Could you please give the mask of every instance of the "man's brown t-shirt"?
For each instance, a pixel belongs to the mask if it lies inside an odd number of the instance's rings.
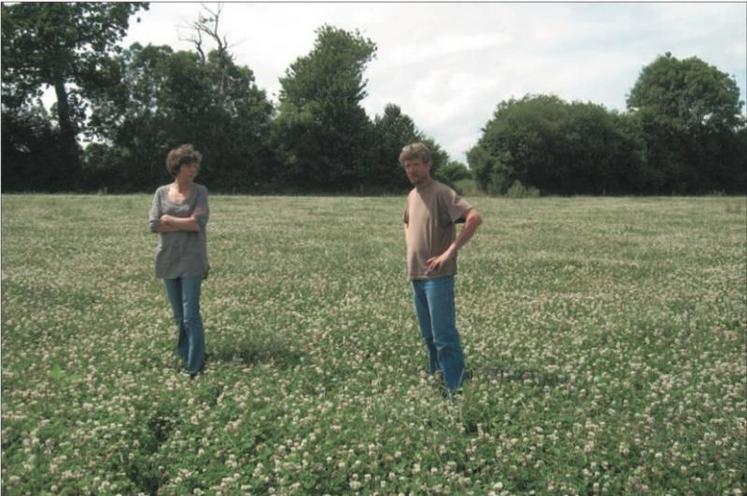
[[[407,259],[406,258],[407,274],[410,279],[428,279],[457,274],[456,257],[443,265],[439,270],[426,273],[426,262],[429,258],[442,255],[456,238],[455,223],[464,222],[467,211],[473,207],[449,187],[432,179],[430,182],[418,188],[414,188],[408,196],[403,216],[403,220],[406,225]]]

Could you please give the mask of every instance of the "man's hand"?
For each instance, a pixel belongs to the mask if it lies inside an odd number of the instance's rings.
[[[452,246],[439,256],[429,258],[426,262],[426,273],[428,273],[440,270],[443,266],[446,263],[450,260],[455,257],[456,251]]]
[[[440,270],[444,264],[456,256],[458,250],[468,242],[478,227],[482,222],[482,218],[478,212],[473,208],[466,212],[465,221],[465,225],[462,229],[457,238],[449,247],[445,252],[438,256],[429,258],[426,262],[426,273]]]

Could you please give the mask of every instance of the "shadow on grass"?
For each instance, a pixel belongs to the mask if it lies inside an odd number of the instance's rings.
[[[277,341],[266,342],[264,341],[256,342],[240,342],[238,343],[226,342],[217,343],[212,345],[209,354],[208,360],[229,363],[238,363],[246,365],[271,364],[281,368],[289,368],[298,364],[302,355],[299,351],[293,350],[284,343]]]
[[[560,375],[530,368],[508,365],[494,365],[492,366],[477,367],[473,372],[473,377],[481,377],[491,379],[498,379],[502,381],[526,382],[542,386],[556,386],[562,383],[567,382],[566,378]]]

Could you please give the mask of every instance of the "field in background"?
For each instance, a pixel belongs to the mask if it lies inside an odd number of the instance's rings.
[[[403,269],[402,198],[212,197],[208,239],[212,273],[203,286],[202,306],[209,357],[206,373],[193,382],[176,366],[173,325],[161,283],[152,276],[156,238],[146,230],[149,196],[2,196],[2,489],[4,494],[512,494],[741,494],[747,491],[747,368],[745,362],[746,288],[746,215],[744,198],[550,198],[517,200],[471,197],[486,221],[461,255],[456,287],[457,322],[473,378],[454,402],[442,399],[437,381],[423,373],[424,360]]]

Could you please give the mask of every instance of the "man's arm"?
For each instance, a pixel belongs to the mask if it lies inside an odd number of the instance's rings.
[[[455,257],[458,251],[471,239],[478,227],[482,222],[482,217],[475,208],[471,208],[467,213],[465,219],[465,224],[461,231],[455,240],[444,253],[439,256],[428,259],[426,263],[428,272],[438,270],[448,261]]]

